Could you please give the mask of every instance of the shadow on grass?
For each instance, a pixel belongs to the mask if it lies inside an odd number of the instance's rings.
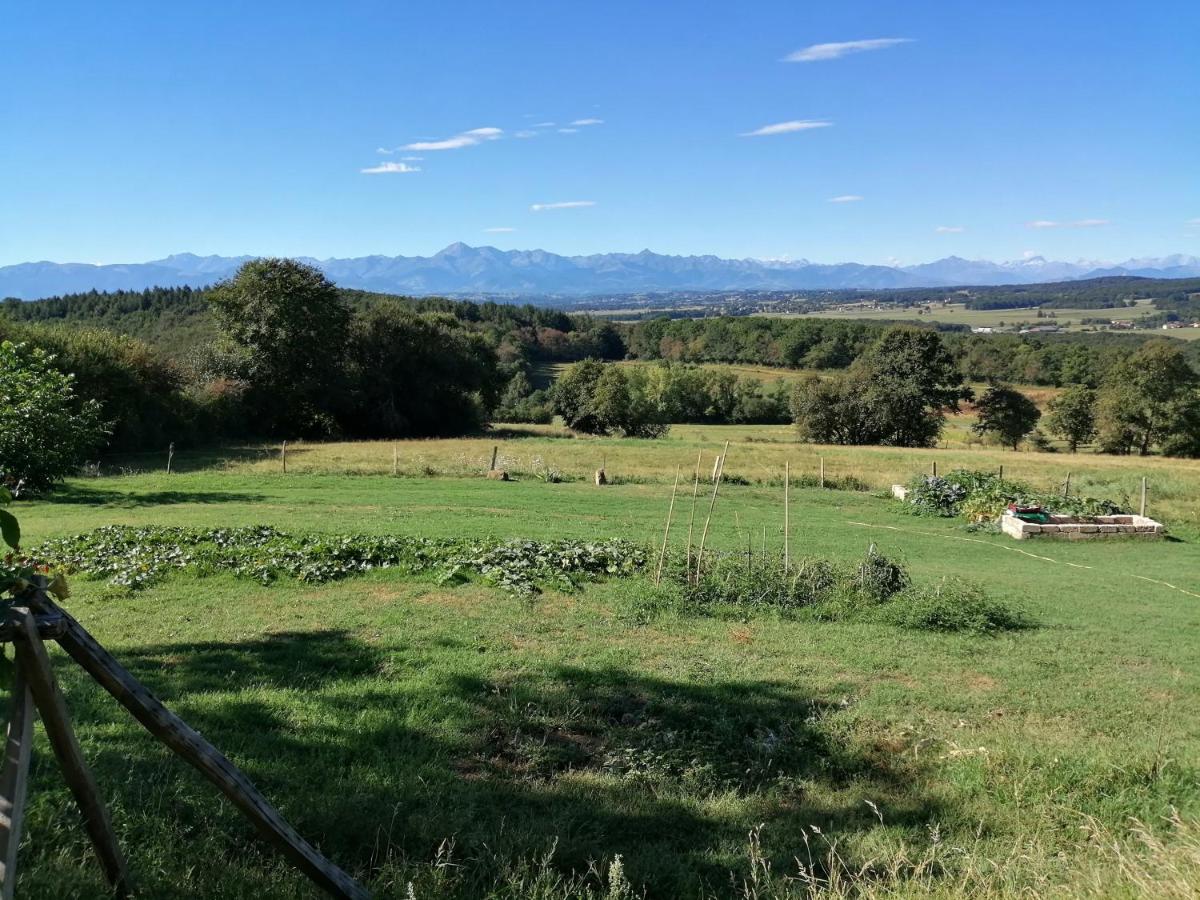
[[[230,465],[280,460],[280,444],[266,445],[242,445],[220,446],[179,449],[172,459],[172,472],[179,474],[214,470]],[[103,468],[105,474],[126,471],[165,474],[167,452],[117,454],[105,460]],[[289,461],[310,451],[311,443],[300,445],[289,444],[287,454]]]
[[[939,804],[918,794],[912,773],[895,767],[896,755],[851,749],[828,720],[841,703],[777,683],[673,681],[617,668],[551,667],[536,673],[460,674],[480,668],[474,648],[447,661],[400,637],[385,649],[340,631],[277,633],[259,640],[152,645],[116,653],[146,685],[239,764],[300,831],[338,863],[369,883],[383,879],[400,864],[433,860],[444,838],[454,840],[458,886],[450,896],[484,896],[510,866],[553,852],[552,867],[577,875],[620,854],[631,882],[646,885],[650,897],[696,896],[702,889],[724,893],[748,874],[745,850],[748,830],[764,822],[764,849],[779,871],[791,871],[810,824],[837,839],[878,825],[863,797],[887,809],[887,826],[918,832],[945,813]],[[132,845],[141,837],[164,853],[161,835],[213,833],[229,859],[239,860],[255,845],[249,829],[222,803],[189,770],[146,738],[132,721],[72,666],[58,666],[71,705],[101,785],[117,792],[113,813]],[[195,882],[184,891],[163,874],[153,896],[227,895]],[[198,864],[183,841],[155,871],[169,872]]]
[[[264,501],[266,496],[250,492],[192,490],[166,491],[123,491],[76,484],[61,485],[44,498],[48,501],[57,504],[134,508],[191,503],[198,504],[242,503]]]

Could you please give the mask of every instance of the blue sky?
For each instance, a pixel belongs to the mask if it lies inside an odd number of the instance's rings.
[[[0,39],[0,208],[0,264],[42,259],[93,262],[142,261],[175,252],[332,256],[429,254],[454,241],[576,253],[635,251],[913,263],[950,255],[1008,260],[1032,252],[1052,257],[1114,259],[1200,250],[1200,8],[1196,2],[884,3],[489,3],[119,2],[20,3],[8,9]],[[363,172],[387,165],[419,171]]]

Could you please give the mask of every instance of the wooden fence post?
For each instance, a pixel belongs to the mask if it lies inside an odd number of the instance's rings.
[[[28,775],[35,714],[35,707],[27,681],[20,667],[15,667],[12,685],[13,692],[4,749],[3,768],[0,772],[0,899],[12,900],[16,877],[17,854],[21,838],[28,785]]]
[[[169,443],[167,462],[166,472],[169,476],[172,471],[172,465],[174,453],[174,442]]]
[[[282,441],[280,457],[282,466],[282,471],[285,475],[287,472],[287,441]]]
[[[59,765],[81,811],[86,829],[109,882],[119,896],[128,896],[130,888],[127,868],[108,814],[94,779],[87,766],[69,720],[64,699],[57,685],[46,650],[33,617],[28,608],[15,608],[14,612],[21,624],[21,633],[16,643],[17,664],[23,672],[43,722],[46,733]]]
[[[1071,473],[1072,472],[1068,471],[1065,479],[1063,491],[1063,498],[1066,499],[1069,497],[1070,484],[1071,480]]]
[[[494,445],[491,458],[491,462],[489,467],[489,471],[495,471],[497,462],[498,452],[498,445]]]
[[[392,476],[398,476],[398,448],[394,443],[393,447]]]
[[[819,467],[819,487],[823,489],[825,487],[824,466],[824,461],[822,455],[819,459],[820,466]]]
[[[1139,513],[1142,517],[1146,517],[1147,503],[1147,479],[1144,475],[1141,480],[1140,513]]]

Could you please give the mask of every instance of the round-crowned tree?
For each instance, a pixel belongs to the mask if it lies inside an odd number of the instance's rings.
[[[1022,393],[1003,384],[992,384],[976,403],[978,419],[973,428],[977,434],[995,433],[1005,445],[1016,450],[1023,438],[1033,430],[1042,415],[1036,405]]]
[[[60,372],[54,366],[54,358],[44,350],[6,341],[0,344],[0,482],[17,496],[43,490],[77,470],[89,453],[100,447],[109,429],[101,418],[100,404],[95,401],[81,401],[74,391],[74,376]]]

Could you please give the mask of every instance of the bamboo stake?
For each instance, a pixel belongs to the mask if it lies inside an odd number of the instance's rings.
[[[35,714],[34,702],[26,679],[20,667],[14,671],[12,703],[10,710],[4,749],[3,769],[0,773],[0,899],[12,900],[16,879],[17,854],[21,838],[28,786],[28,775]]]
[[[278,813],[247,777],[201,735],[163,705],[84,629],[77,621],[44,595],[38,605],[51,614],[60,613],[66,622],[65,632],[57,639],[64,650],[152,734],[194,768],[231,801],[254,826],[262,837],[271,843],[311,880],[333,897],[351,900],[368,900],[369,894],[352,879],[308,844]]]
[[[1146,516],[1147,504],[1147,479],[1144,475],[1141,480],[1140,514],[1143,518]]]
[[[33,617],[28,608],[18,608],[13,610],[21,623],[21,639],[16,642],[17,664],[24,674],[41,717],[48,738],[63,774],[82,813],[84,824],[107,879],[117,896],[128,897],[130,890],[128,871],[107,811],[71,726],[63,696],[57,685],[48,655]]]
[[[664,565],[676,496],[680,475],[680,470],[677,466],[664,534],[664,539],[656,571],[655,580],[656,586],[660,583],[662,571]]]
[[[696,581],[699,582],[701,572],[703,551],[718,493],[723,474],[724,465],[727,454],[729,442],[726,441],[721,457],[706,518],[697,553],[696,568]]]
[[[789,499],[790,477],[790,460],[785,462],[784,503],[784,569],[785,575],[789,570],[789,551],[790,547],[789,532]]]
[[[690,579],[691,568],[693,537],[693,531],[698,493],[698,479],[703,452],[701,449],[698,454],[695,471],[693,493],[689,520],[687,546],[686,573]]]

